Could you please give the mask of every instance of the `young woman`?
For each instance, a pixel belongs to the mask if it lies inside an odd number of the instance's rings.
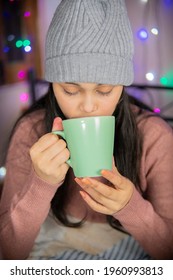
[[[0,208],[0,245],[4,259],[149,259],[173,259],[173,174],[172,170],[173,156],[173,136],[172,129],[163,120],[149,112],[145,111],[130,103],[128,95],[124,91],[123,87],[131,84],[133,80],[133,68],[132,64],[133,44],[131,31],[124,2],[119,0],[110,0],[101,1],[63,0],[56,10],[48,31],[46,43],[46,78],[50,83],[49,92],[39,101],[19,120],[14,129],[7,156],[6,164],[7,170]],[[51,132],[62,129],[62,119],[96,116],[114,115],[116,119],[114,152],[112,170],[102,170],[99,178],[75,178],[72,170],[66,162],[70,155],[69,151],[64,140]]]

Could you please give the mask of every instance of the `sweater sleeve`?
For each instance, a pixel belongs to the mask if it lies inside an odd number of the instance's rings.
[[[6,163],[7,172],[3,189],[0,207],[0,241],[2,254],[4,259],[23,259],[27,258],[33,246],[36,237],[42,224],[47,217],[50,207],[50,202],[54,195],[58,187],[54,185],[53,186],[42,180],[37,176],[32,168],[31,160],[29,154],[29,150],[33,143],[37,141],[38,135],[33,128],[33,124],[30,118],[25,118],[18,126],[12,138],[9,148]]]
[[[143,153],[141,165],[141,173],[140,177],[141,181],[141,188],[143,189],[144,195],[143,196],[135,189],[131,199],[127,205],[120,211],[113,216],[119,220],[124,227],[141,245],[148,254],[154,259],[173,259],[173,133],[171,128],[159,118],[149,117],[146,123],[142,123],[141,131],[142,129],[144,137],[143,148]]]

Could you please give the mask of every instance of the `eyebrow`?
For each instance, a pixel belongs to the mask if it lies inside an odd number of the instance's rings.
[[[71,84],[79,86],[79,84],[71,82],[64,82],[67,84]]]
[[[72,84],[78,86],[80,86],[80,84],[71,82],[66,82],[66,84]],[[103,84],[98,84],[95,86],[99,86]]]

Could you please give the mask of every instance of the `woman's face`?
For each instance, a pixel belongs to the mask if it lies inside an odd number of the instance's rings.
[[[56,99],[62,111],[66,118],[74,118],[96,116],[112,115],[118,103],[122,93],[123,87],[122,85],[115,85],[117,86],[111,85],[102,84],[86,83],[53,83],[53,88]]]

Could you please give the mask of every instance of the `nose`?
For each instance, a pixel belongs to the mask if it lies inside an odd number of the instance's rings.
[[[80,106],[80,110],[83,112],[88,113],[92,113],[96,111],[98,107],[97,103],[94,97],[90,95],[86,95],[82,100]]]

